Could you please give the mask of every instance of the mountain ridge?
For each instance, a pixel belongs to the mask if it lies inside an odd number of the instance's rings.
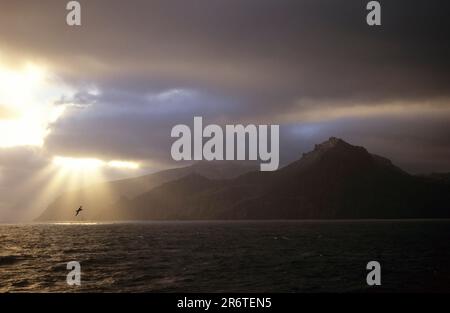
[[[122,203],[162,184],[183,177],[192,173],[199,173],[207,177],[220,179],[239,176],[240,174],[257,169],[257,164],[250,162],[241,162],[227,163],[220,161],[215,161],[211,162],[198,162],[192,165],[183,167],[169,169],[133,178],[129,178],[102,183],[97,184],[80,189],[68,191],[57,197],[37,219],[37,221],[66,220],[73,220],[73,208],[83,204],[86,209],[84,213],[88,219],[97,219],[105,216],[106,212],[117,203]]]
[[[161,220],[226,219],[315,219],[366,218],[405,218],[450,217],[450,185],[443,181],[411,175],[393,164],[389,159],[370,153],[363,147],[352,145],[337,137],[330,137],[328,140],[316,145],[312,151],[303,154],[301,158],[273,172],[244,171],[226,178],[211,179],[200,173],[191,172],[166,181],[132,198],[122,199],[97,217],[101,220],[110,220],[113,215],[122,220]]]

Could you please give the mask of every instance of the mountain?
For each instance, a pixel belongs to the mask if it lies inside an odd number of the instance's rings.
[[[430,180],[444,182],[450,183],[450,173],[431,173],[433,174],[426,175],[422,175],[423,178],[426,178]]]
[[[249,172],[233,179],[219,180],[212,180],[197,174],[192,174],[161,185],[130,200],[122,202],[118,208],[127,219],[317,219],[350,218],[407,218],[450,217],[450,185],[445,182],[426,179],[410,175],[394,165],[388,159],[369,153],[365,148],[351,145],[340,139],[332,137],[330,139],[316,146],[313,151],[304,154],[301,159],[275,172]]]
[[[305,154],[298,160],[274,172],[250,171],[248,167],[235,170],[222,168],[227,162],[219,164],[211,163],[191,166],[187,168],[165,171],[129,181],[115,182],[108,186],[119,190],[130,189],[126,194],[133,195],[110,201],[107,207],[98,210],[94,219],[107,220],[187,220],[218,219],[338,219],[369,218],[431,218],[450,217],[450,181],[439,176],[413,176],[393,165],[391,161],[383,157],[369,153],[365,148],[353,145],[332,136],[329,140],[315,146],[314,150]],[[66,206],[59,199],[44,213],[42,219],[74,219],[69,215],[57,213]],[[76,206],[74,201],[69,210],[70,215]],[[201,171],[195,168],[208,168]]]
[[[123,212],[113,209],[117,207],[116,203],[126,202],[126,201],[167,182],[175,180],[190,174],[196,173],[205,177],[212,179],[224,179],[233,178],[249,171],[257,170],[257,164],[249,162],[232,162],[218,161],[208,162],[199,162],[190,166],[165,170],[156,173],[134,178],[120,180],[102,183],[79,189],[66,192],[53,201],[43,213],[38,217],[37,221],[61,221],[74,220],[74,211],[80,204],[86,208],[83,212],[83,217],[88,220],[111,219],[116,220],[122,218]]]

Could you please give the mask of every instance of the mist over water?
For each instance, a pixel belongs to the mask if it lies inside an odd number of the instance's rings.
[[[52,224],[0,225],[0,292],[344,292],[389,291],[401,292],[410,291],[450,291],[450,221],[410,221],[260,221],[226,222],[160,222],[104,224]],[[370,287],[366,285],[366,263],[372,260],[380,261],[382,270],[382,286]],[[81,262],[82,285],[78,287],[66,285],[66,264],[70,261]]]

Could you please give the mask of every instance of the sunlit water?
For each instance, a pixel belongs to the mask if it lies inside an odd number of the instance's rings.
[[[344,292],[377,291],[450,291],[450,221],[352,221],[305,222],[171,222],[104,224],[89,223],[77,224],[68,223],[23,225],[0,225],[0,291],[67,292],[116,292]],[[382,268],[382,286],[369,288],[366,284],[366,263],[372,260],[380,261]],[[66,285],[67,261],[80,261],[82,269],[82,284],[79,288]]]

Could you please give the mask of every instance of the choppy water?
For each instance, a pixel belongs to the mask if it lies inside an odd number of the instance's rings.
[[[0,291],[67,292],[111,292],[286,292],[355,292],[372,290],[377,291],[450,291],[450,221],[345,221],[305,222],[170,222],[77,225],[66,224],[0,225]],[[372,260],[380,261],[382,268],[382,286],[373,288],[366,287],[366,263]],[[82,269],[82,287],[71,287],[66,284],[66,263],[73,260],[80,261]]]

